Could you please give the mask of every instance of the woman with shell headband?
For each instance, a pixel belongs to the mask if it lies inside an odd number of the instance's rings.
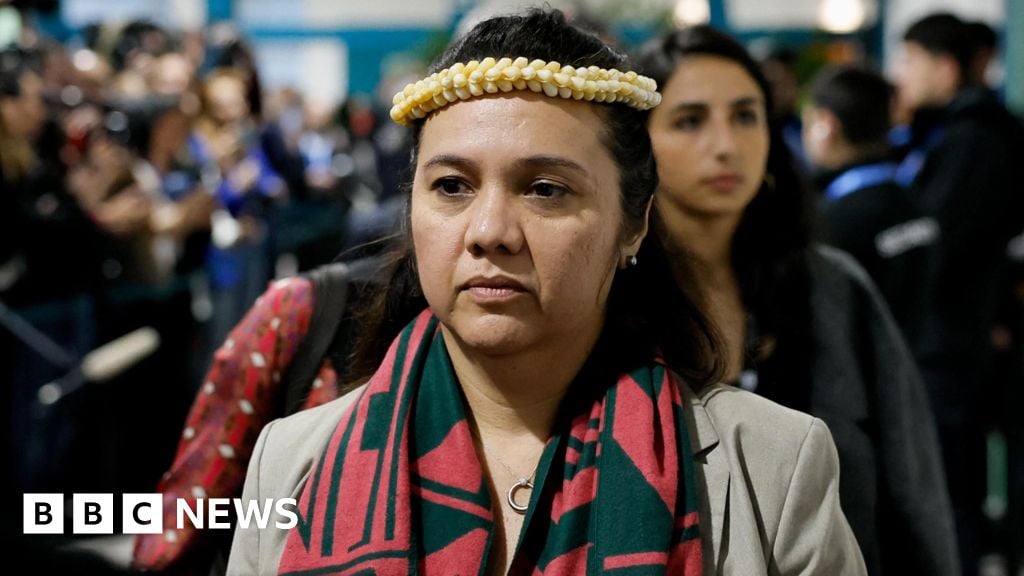
[[[863,574],[862,558],[837,502],[838,468],[830,433],[820,421],[719,383],[722,351],[695,290],[675,282],[661,245],[646,231],[657,174],[642,112],[660,101],[653,81],[630,72],[626,58],[593,36],[568,25],[557,11],[536,11],[482,22],[441,56],[431,76],[397,95],[391,118],[412,128],[417,141],[406,226],[357,348],[354,370],[362,384],[331,403],[273,422],[263,430],[250,463],[242,501],[296,497],[298,522],[291,530],[253,527],[236,530],[228,574],[595,574],[619,570],[693,575],[718,572],[719,554],[733,555],[737,574]],[[726,551],[712,545],[725,529],[747,535]]]

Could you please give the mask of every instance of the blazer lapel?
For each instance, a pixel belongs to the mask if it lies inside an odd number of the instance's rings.
[[[719,447],[719,437],[701,397],[692,391],[685,382],[682,386],[685,405],[684,409],[690,434],[690,439],[696,465],[697,482],[703,489],[707,509],[702,509],[700,522],[705,535],[705,551],[707,549],[706,535],[711,535],[712,558],[720,558],[721,546],[723,541],[730,480],[730,473],[726,454]]]

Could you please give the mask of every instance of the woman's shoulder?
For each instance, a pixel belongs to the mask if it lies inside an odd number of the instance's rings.
[[[840,507],[839,496],[839,457],[827,426],[819,419],[726,384],[715,384],[693,392],[689,403],[698,434],[705,430],[709,434],[700,440],[703,451],[695,454],[697,482],[701,484],[703,522],[708,519],[711,541],[703,548],[711,561],[705,563],[729,574],[765,574],[767,559],[775,574],[866,574],[857,543]],[[700,430],[702,425],[713,429]]]
[[[787,485],[789,477],[802,459],[837,458],[831,431],[825,422],[816,417],[781,405],[771,400],[727,384],[713,384],[693,393],[690,401],[696,435],[694,450],[698,452],[710,448],[721,451],[729,465],[753,476],[755,483],[778,481],[781,488]]]
[[[866,573],[854,538],[839,506],[839,460],[829,428],[820,419],[785,407],[749,392],[724,384],[715,384],[696,391],[683,392],[690,431],[696,431],[694,445],[697,481],[701,485],[703,522],[706,517],[711,538],[705,545],[706,565],[715,566],[727,573],[764,573],[767,557],[779,573],[860,574]]]
[[[821,306],[824,302],[847,301],[855,300],[866,306],[877,308],[885,303],[874,281],[863,266],[850,254],[840,249],[825,245],[817,244],[808,253],[809,266],[812,289],[812,306]]]
[[[785,407],[771,400],[728,384],[720,383],[707,386],[693,393],[693,404],[705,410],[719,437],[742,442],[747,445],[756,444],[767,450],[798,446],[808,436],[816,425],[825,426],[820,420],[808,414]]]
[[[257,453],[253,456],[259,458],[259,468],[270,473],[289,470],[294,471],[311,465],[320,455],[347,410],[362,395],[362,386],[326,404],[298,412],[287,417],[272,421],[264,429],[257,444]]]
[[[827,327],[816,331],[820,338],[822,329],[831,333],[829,339],[836,337],[852,337],[849,326],[862,325],[864,321],[878,322],[883,315],[886,323],[891,323],[889,309],[877,287],[863,267],[850,255],[842,250],[818,244],[809,252],[809,265],[811,285],[811,312]]]
[[[316,407],[300,411],[289,416],[277,419],[268,424],[268,428],[273,428],[266,434],[273,435],[278,442],[288,439],[293,439],[306,442],[315,443],[321,438],[325,440],[333,433],[345,412],[360,396],[365,387],[361,386],[336,399]]]

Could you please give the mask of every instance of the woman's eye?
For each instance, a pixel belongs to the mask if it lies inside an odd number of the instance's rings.
[[[564,186],[549,182],[535,182],[530,189],[530,195],[542,198],[557,198],[568,194],[569,190]]]
[[[760,123],[760,116],[758,112],[754,110],[740,110],[736,115],[738,122],[744,125],[756,125]]]
[[[464,194],[468,192],[468,187],[461,181],[455,178],[449,177],[439,179],[433,184],[432,189],[438,191],[442,194],[448,196],[454,196]]]
[[[693,130],[699,127],[701,122],[701,117],[696,115],[688,115],[677,118],[674,123],[675,128],[683,130]]]

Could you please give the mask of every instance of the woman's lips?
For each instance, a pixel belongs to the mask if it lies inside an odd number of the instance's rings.
[[[733,174],[723,174],[705,178],[702,180],[704,184],[718,191],[725,192],[730,192],[736,189],[743,181],[741,176]]]
[[[526,293],[525,287],[519,282],[507,277],[499,277],[497,278],[475,278],[466,283],[463,289],[478,303],[492,303],[505,301]]]
[[[524,293],[524,291],[506,287],[470,287],[468,291],[476,301],[500,301],[509,299]]]

